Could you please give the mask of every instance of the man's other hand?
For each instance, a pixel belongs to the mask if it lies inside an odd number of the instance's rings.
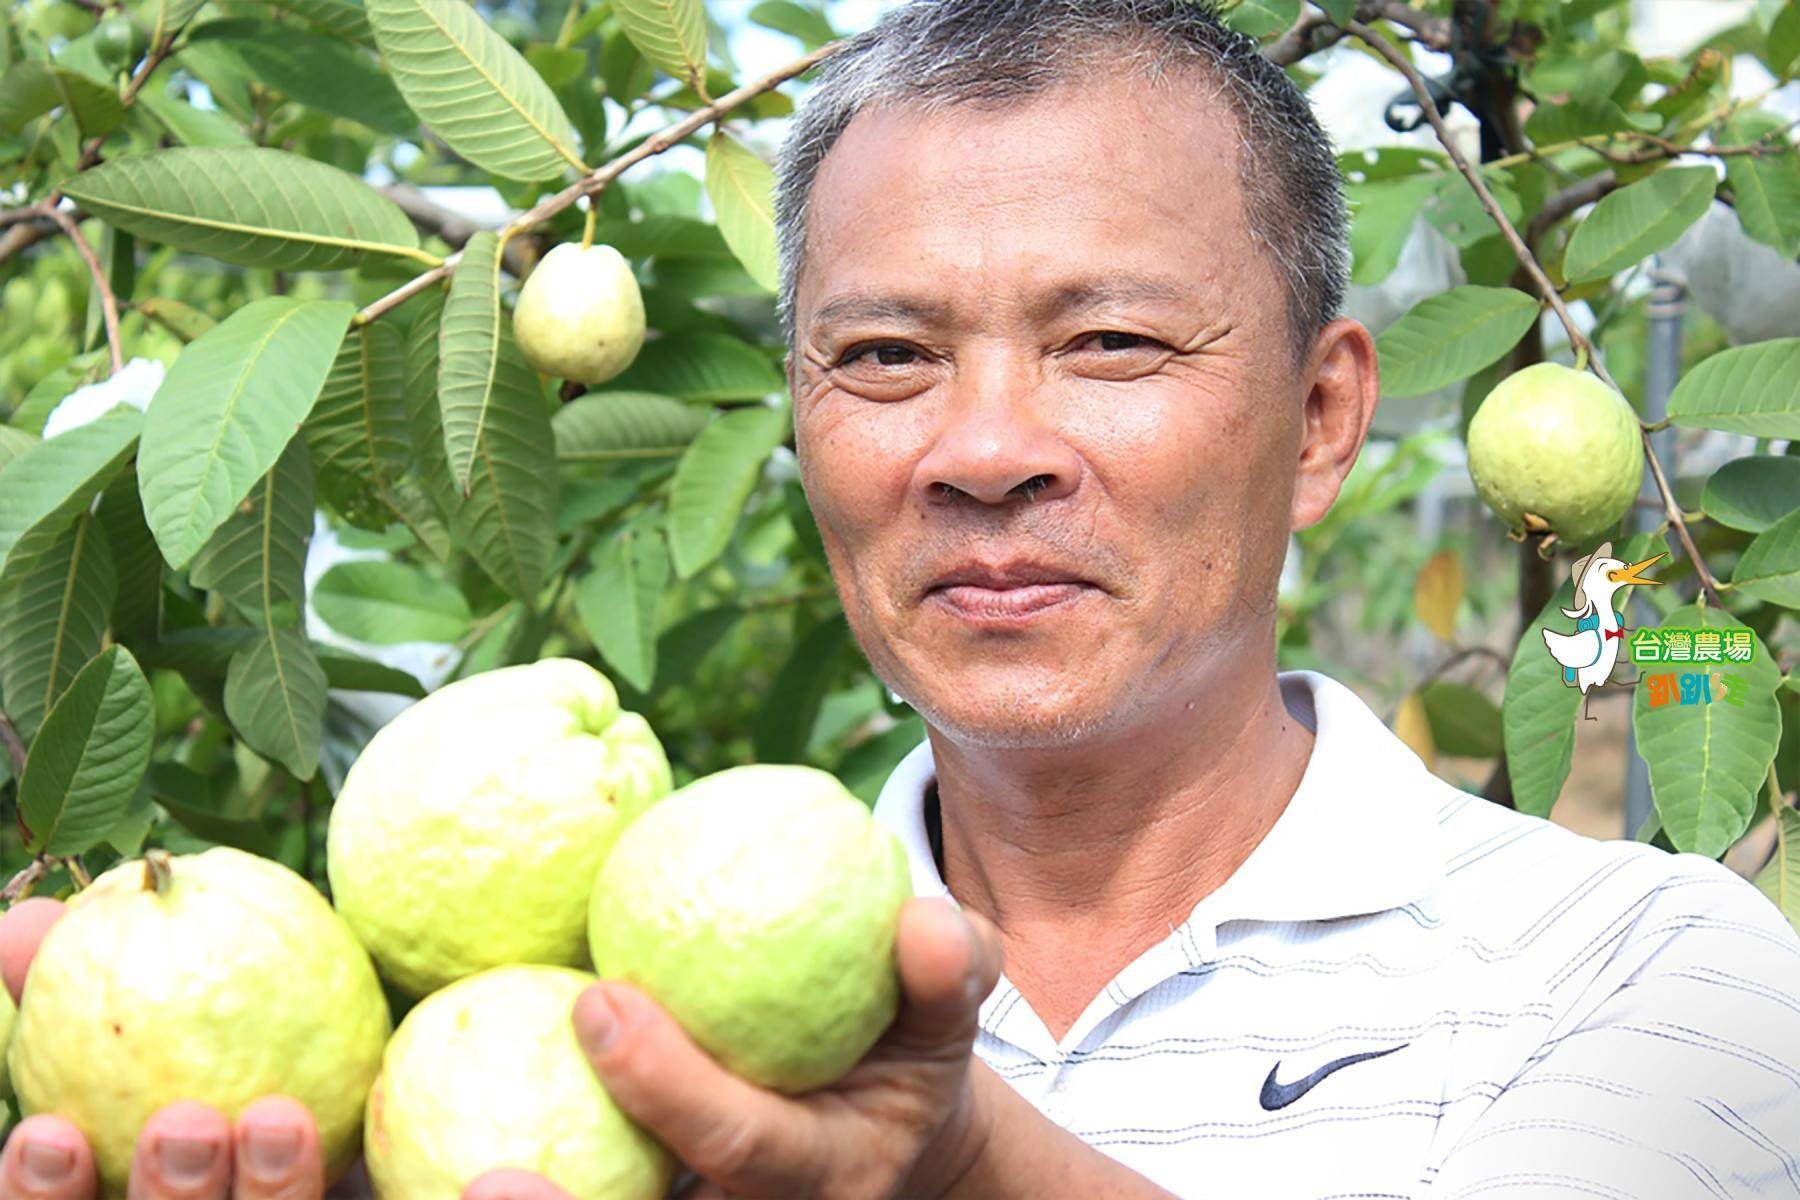
[[[252,1102],[233,1123],[215,1109],[188,1100],[168,1105],[153,1115],[138,1136],[130,1174],[128,1200],[319,1200],[323,1192],[322,1155],[313,1118],[303,1104],[287,1097],[271,1096]],[[40,1113],[23,1120],[12,1132],[0,1154],[0,1200],[94,1200],[99,1191],[92,1153],[77,1127],[63,1118]],[[47,930],[62,914],[63,904],[47,898],[31,898],[14,905],[0,920],[0,976],[17,1004],[31,962]]]

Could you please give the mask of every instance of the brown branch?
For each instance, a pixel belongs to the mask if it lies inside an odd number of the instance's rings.
[[[1384,37],[1361,22],[1351,22],[1351,31],[1405,76],[1426,117],[1455,166],[1473,187],[1482,205],[1500,229],[1518,261],[1544,299],[1558,316],[1577,355],[1608,387],[1619,390],[1586,337],[1578,329],[1561,296],[1485,184],[1479,172],[1472,168],[1452,137],[1422,77],[1404,55]],[[1724,608],[1716,579],[1701,557],[1641,422],[1640,431],[1653,476],[1663,499],[1664,511],[1696,571],[1705,592],[1718,607]]]
[[[39,855],[23,869],[14,875],[0,891],[0,901],[9,906],[50,874],[56,862],[46,855]]]
[[[120,370],[123,364],[118,305],[103,265],[73,218],[58,207],[50,206],[45,214],[58,224],[72,240],[88,267],[94,286],[98,292],[113,372]]]
[[[536,205],[532,209],[508,222],[499,232],[503,243],[563,211],[585,196],[593,197],[632,165],[677,145],[691,134],[730,111],[815,66],[842,47],[843,41],[829,43],[750,83],[744,85],[651,136],[626,153],[600,166],[594,172]],[[461,251],[448,256],[442,264],[426,271],[357,312],[352,324],[365,325],[427,288],[449,277],[461,256]]]
[[[1324,12],[1308,9],[1287,31],[1261,51],[1264,58],[1278,66],[1288,66],[1339,41],[1345,35]],[[1443,19],[1413,8],[1399,0],[1362,0],[1356,11],[1356,19],[1365,22],[1384,19],[1406,28],[1412,35],[1412,40],[1438,51],[1447,51],[1450,47],[1449,24]]]
[[[409,184],[391,184],[378,189],[403,211],[421,229],[440,237],[454,249],[461,249],[481,227],[475,223],[443,207],[432,200],[420,189]],[[516,235],[503,246],[502,260],[508,271],[518,278],[524,278],[540,254],[534,239]]]
[[[1615,173],[1608,170],[1581,179],[1547,198],[1543,206],[1532,218],[1528,225],[1525,237],[1529,245],[1536,246],[1552,226],[1585,205],[1601,199],[1619,186]]]

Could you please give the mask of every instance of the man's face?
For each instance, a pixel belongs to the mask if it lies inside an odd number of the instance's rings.
[[[1059,89],[1005,110],[864,111],[829,153],[814,183],[790,374],[803,479],[852,628],[878,675],[954,740],[999,747],[1047,746],[1127,730],[1213,690],[1237,691],[1239,667],[1272,669],[1273,606],[1289,528],[1318,517],[1296,501],[1296,472],[1307,430],[1307,382],[1290,362],[1281,279],[1248,234],[1232,117],[1192,92],[1114,80]]]

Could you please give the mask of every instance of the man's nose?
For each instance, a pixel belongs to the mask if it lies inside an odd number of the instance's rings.
[[[987,505],[1061,498],[1074,490],[1080,476],[1080,459],[1042,412],[1034,384],[1009,373],[989,371],[981,378],[958,381],[929,451],[918,461],[914,484],[921,489],[928,503],[955,502],[966,496]]]

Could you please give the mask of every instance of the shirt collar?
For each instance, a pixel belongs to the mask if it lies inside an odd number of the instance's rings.
[[[1192,915],[1213,927],[1228,920],[1298,921],[1331,919],[1384,911],[1425,897],[1441,876],[1443,864],[1437,841],[1437,803],[1448,789],[1354,692],[1329,677],[1311,671],[1292,671],[1278,676],[1286,699],[1314,729],[1315,740],[1302,780],[1279,819],[1226,883],[1202,900]],[[875,816],[902,840],[911,861],[915,895],[949,895],[932,858],[924,817],[924,796],[936,773],[928,740],[911,751],[893,771],[876,801]]]

